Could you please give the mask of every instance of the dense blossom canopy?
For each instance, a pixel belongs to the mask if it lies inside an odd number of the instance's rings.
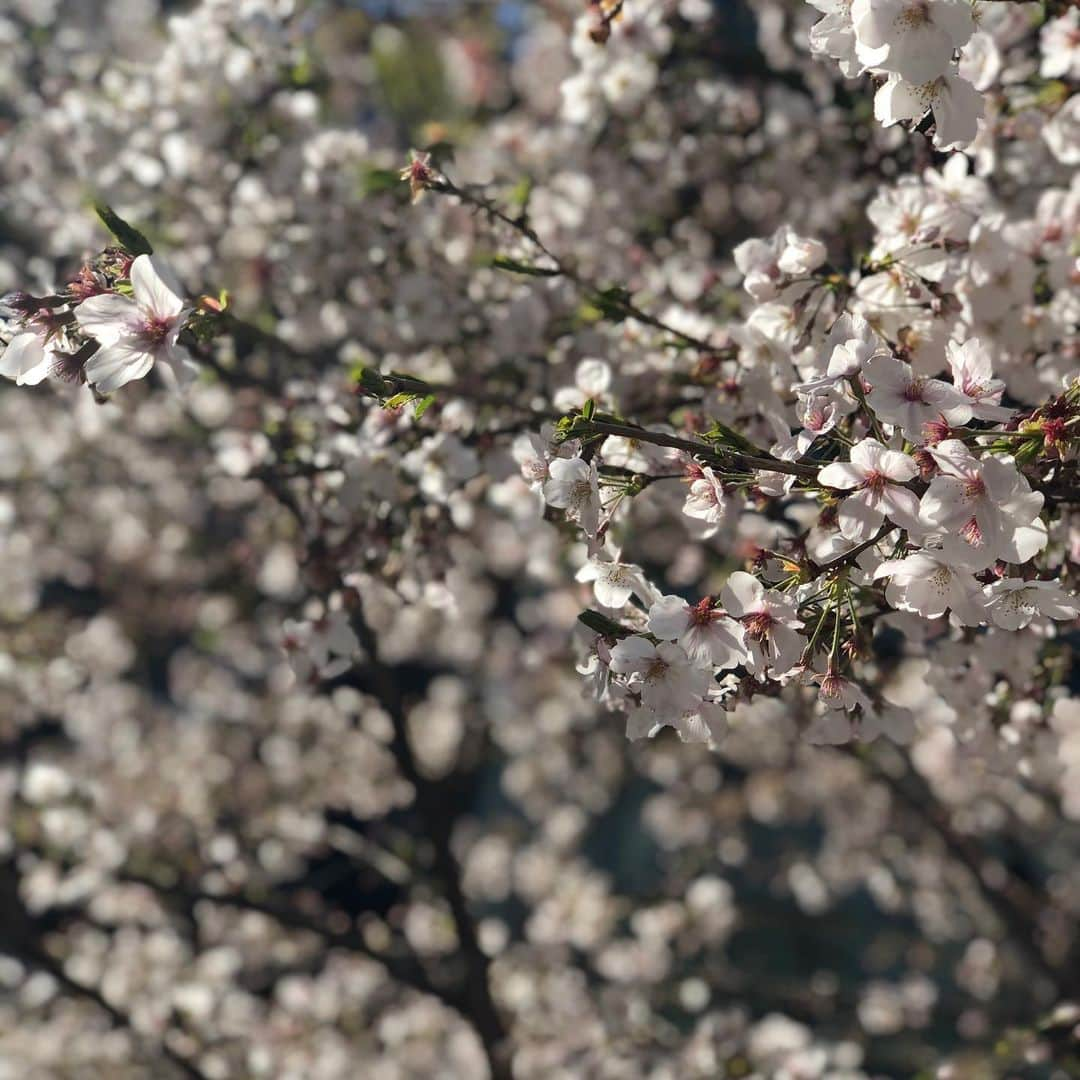
[[[0,478],[0,1075],[51,1076],[639,1078],[1071,1075],[1080,1058],[1080,263],[1080,8],[1066,0],[569,0],[421,3],[327,0],[125,0],[107,5],[17,0],[0,10]]]

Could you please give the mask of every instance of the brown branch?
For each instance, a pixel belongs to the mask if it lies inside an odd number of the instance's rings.
[[[427,189],[442,194],[454,196],[464,203],[485,214],[488,218],[505,224],[535,246],[539,252],[553,263],[552,268],[538,268],[536,272],[545,277],[563,277],[572,282],[588,296],[598,298],[624,316],[669,334],[676,339],[703,352],[713,352],[717,348],[707,340],[680,330],[645,311],[626,296],[617,296],[607,287],[588,280],[565,260],[555,255],[523,217],[512,218],[497,206],[490,198],[467,187],[460,187],[443,175],[427,184]]]

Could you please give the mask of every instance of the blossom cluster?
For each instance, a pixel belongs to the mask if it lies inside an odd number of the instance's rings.
[[[192,379],[197,369],[179,338],[193,309],[185,305],[183,288],[167,265],[147,253],[135,255],[123,249],[108,249],[58,293],[38,298],[19,291],[0,299],[0,310],[12,320],[11,336],[0,360],[0,374],[20,385],[36,386],[50,376],[68,382],[86,382],[99,394],[110,394],[133,380],[143,378],[160,361],[162,377],[174,388]]]
[[[934,146],[941,150],[967,147],[978,139],[980,121],[988,116],[983,96],[1015,74],[1004,53],[1042,14],[1037,5],[1011,5],[960,0],[806,0],[824,16],[810,30],[810,48],[814,54],[835,60],[846,77],[871,74],[879,83],[874,99],[874,117],[886,127],[902,121],[920,122],[929,117],[932,124]],[[1078,15],[1075,6],[1065,7],[1056,15],[1051,15],[1041,27],[1042,56],[1039,73],[1044,79],[1076,78]],[[1049,100],[1060,106],[1060,115],[1046,128],[1045,138],[1056,155],[1067,164],[1073,157],[1067,125],[1075,125],[1076,105],[1051,89]]]
[[[913,1068],[1071,1069],[1080,992],[1080,710],[1076,705],[1078,349],[1076,13],[1061,3],[855,3],[820,9],[797,0],[560,0],[546,5],[262,0],[16,2],[0,13],[5,107],[0,122],[0,447],[0,1058],[21,1075],[390,1076],[891,1076]],[[874,89],[885,107],[911,124],[872,124]],[[88,188],[122,211],[86,211]]]

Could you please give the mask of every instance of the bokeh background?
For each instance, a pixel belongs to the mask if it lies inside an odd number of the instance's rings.
[[[995,638],[961,678],[881,637],[879,653],[920,713],[946,719],[912,746],[822,750],[799,744],[787,706],[757,700],[717,753],[666,735],[637,744],[583,692],[569,532],[545,518],[512,459],[499,402],[583,401],[579,362],[599,356],[612,366],[639,418],[661,420],[678,364],[658,382],[631,330],[601,322],[569,288],[496,273],[489,258],[517,241],[459,202],[430,196],[414,207],[397,175],[412,148],[434,147],[448,174],[522,207],[546,242],[588,274],[631,285],[693,330],[721,325],[740,305],[732,245],[786,223],[825,240],[843,266],[869,244],[865,207],[880,183],[937,163],[926,141],[872,125],[870,92],[809,57],[806,32],[818,13],[796,0],[627,2],[634,33],[617,36],[599,66],[583,57],[578,0],[454,2],[8,0],[0,6],[0,289],[54,290],[108,241],[90,206],[102,198],[143,229],[194,295],[226,289],[239,322],[184,400],[149,379],[104,404],[80,386],[0,386],[0,1077],[554,1077],[929,1076],[947,1060],[953,1077],[1069,1075],[1073,1013],[1050,1010],[1080,993],[1077,763],[1062,773],[1059,745],[1018,762],[964,754],[966,702],[1046,674]],[[672,588],[704,589],[739,553],[691,539],[661,492],[634,510],[640,559]],[[462,401],[438,404],[424,423],[461,436],[455,457],[421,441],[426,431],[358,396],[353,375],[365,363],[463,387]],[[357,679],[325,627],[358,602],[378,635],[378,668]],[[1080,761],[1079,710],[1065,698],[1054,712],[1060,737]],[[314,681],[304,656],[312,646],[325,662]],[[1054,679],[1068,680],[1072,653],[1062,649]],[[1005,146],[1001,197],[1012,192]]]

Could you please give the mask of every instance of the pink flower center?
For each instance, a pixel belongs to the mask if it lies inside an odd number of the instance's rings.
[[[960,529],[960,534],[967,543],[974,547],[980,547],[983,543],[983,538],[980,526],[977,521],[976,517],[972,516],[964,526]]]
[[[1053,446],[1063,442],[1066,432],[1066,421],[1060,418],[1050,418],[1042,421],[1042,429],[1046,446]]]
[[[704,480],[694,483],[693,497],[709,506],[715,507],[720,505],[720,497],[714,485]]]
[[[743,621],[747,635],[753,639],[760,641],[767,636],[775,620],[767,611],[758,611],[744,617]]]
[[[711,597],[706,597],[697,604],[689,609],[689,617],[691,625],[696,626],[707,625],[724,615],[721,610],[713,606]]]
[[[928,0],[916,0],[909,4],[895,21],[900,27],[908,29],[916,29],[931,22],[930,7]]]
[[[173,326],[173,320],[167,317],[153,316],[147,316],[140,330],[139,336],[148,346],[160,346],[168,336]]]
[[[592,494],[591,482],[587,479],[581,479],[573,482],[569,492],[571,506],[577,508],[581,508],[585,506],[590,502]]]
[[[914,403],[928,404],[924,396],[925,380],[921,379],[915,379],[906,386],[903,393],[904,400]]]
[[[841,698],[844,683],[844,679],[834,673],[830,672],[821,678],[820,687],[820,695],[833,701]]]
[[[648,682],[653,682],[664,678],[669,670],[669,664],[662,658],[657,655],[649,664],[645,672],[645,680]]]
[[[985,482],[981,476],[976,476],[966,480],[964,484],[963,490],[965,498],[970,499],[978,498],[984,496],[986,492]]]
[[[874,494],[880,496],[884,491],[888,483],[888,477],[879,470],[870,470],[864,479],[863,486]]]

